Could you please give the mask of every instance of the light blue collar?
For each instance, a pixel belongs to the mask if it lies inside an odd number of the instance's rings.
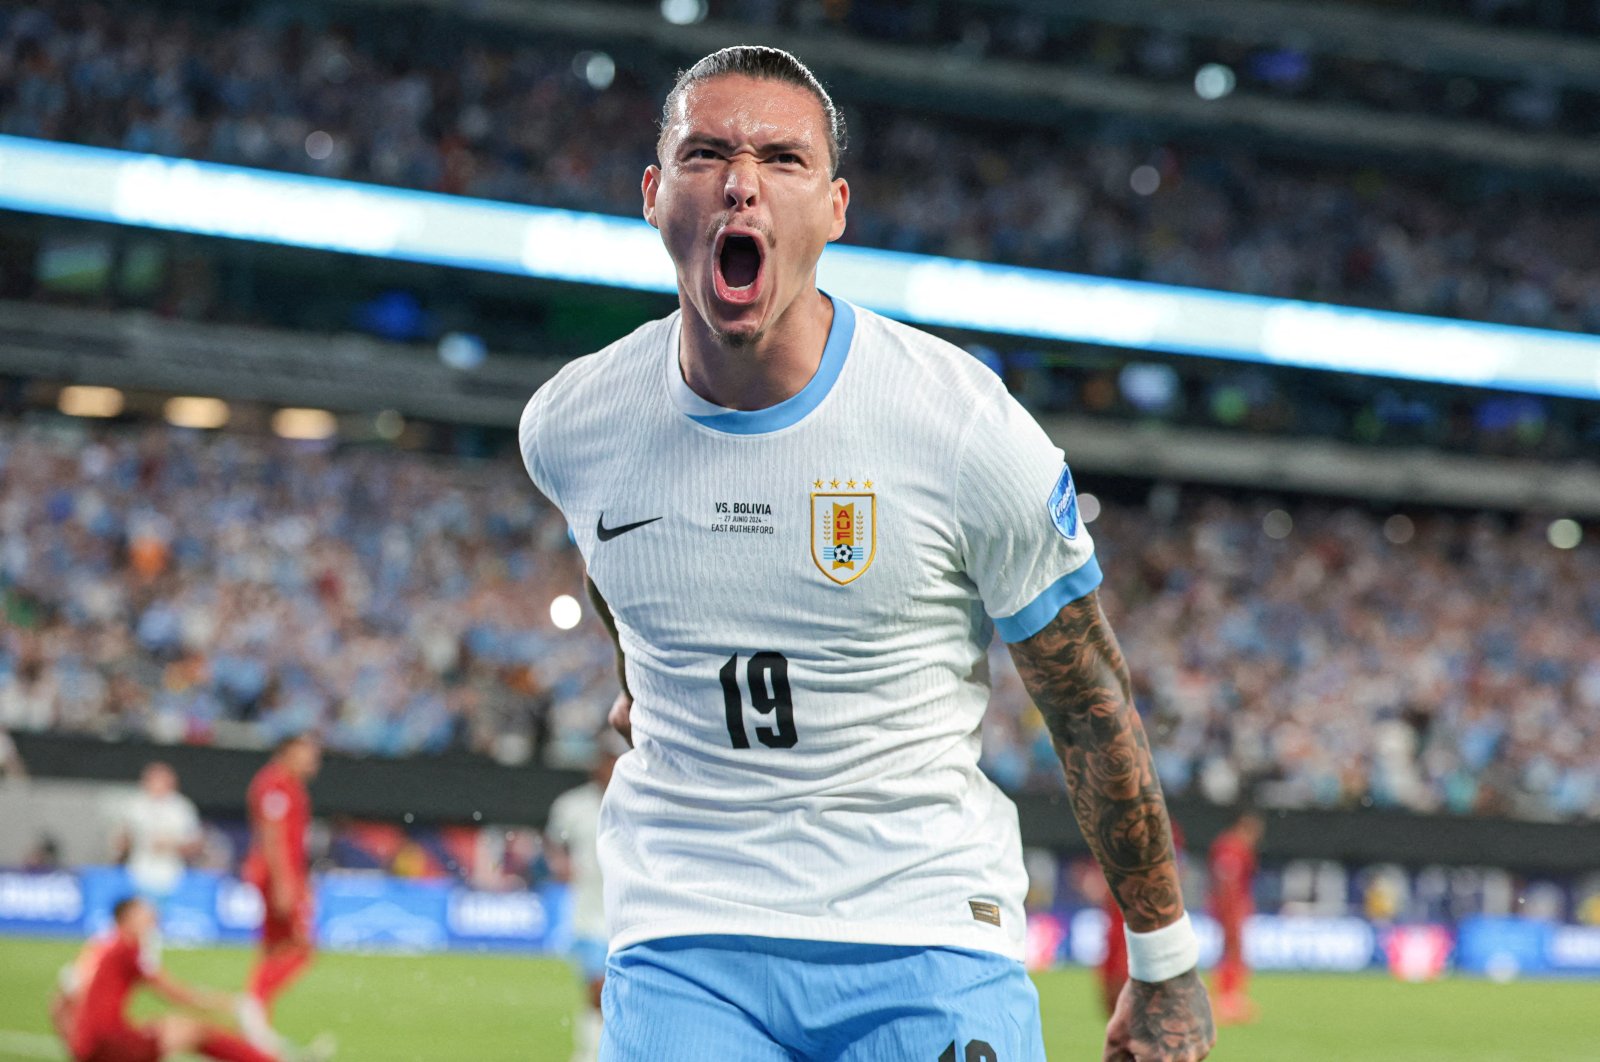
[[[798,423],[814,410],[830,392],[842,371],[854,337],[856,312],[849,302],[829,296],[834,308],[834,317],[819,365],[811,380],[799,392],[780,403],[763,409],[746,411],[727,409],[707,401],[694,393],[683,379],[678,357],[677,341],[673,343],[669,362],[670,380],[675,403],[689,418],[704,426],[727,434],[750,435],[769,433]],[[681,334],[681,326],[673,332],[675,341]]]

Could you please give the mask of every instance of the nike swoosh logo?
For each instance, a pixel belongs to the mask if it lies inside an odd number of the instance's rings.
[[[603,523],[603,511],[597,520],[596,533],[600,541],[605,542],[631,531],[658,521],[664,517],[657,517],[619,526],[608,528]]]

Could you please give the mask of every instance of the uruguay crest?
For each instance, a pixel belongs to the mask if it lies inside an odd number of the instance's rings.
[[[841,585],[850,583],[864,573],[874,560],[876,549],[876,494],[869,491],[835,491],[814,491],[811,495],[811,552],[817,568],[831,580]],[[830,481],[829,485],[837,489],[839,481]],[[855,480],[846,485],[856,487]],[[871,487],[868,481],[862,485]]]

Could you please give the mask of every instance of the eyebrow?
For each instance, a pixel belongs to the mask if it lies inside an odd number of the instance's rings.
[[[680,149],[685,146],[693,145],[711,147],[729,154],[737,146],[734,142],[714,135],[701,133],[686,134],[680,144]],[[762,153],[771,154],[789,152],[793,153],[808,152],[814,149],[809,141],[785,140],[756,145],[756,150]]]

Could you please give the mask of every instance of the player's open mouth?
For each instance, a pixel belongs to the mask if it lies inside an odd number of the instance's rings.
[[[758,234],[725,230],[718,238],[714,272],[716,295],[722,301],[738,304],[750,304],[760,296],[764,277],[764,241]]]

